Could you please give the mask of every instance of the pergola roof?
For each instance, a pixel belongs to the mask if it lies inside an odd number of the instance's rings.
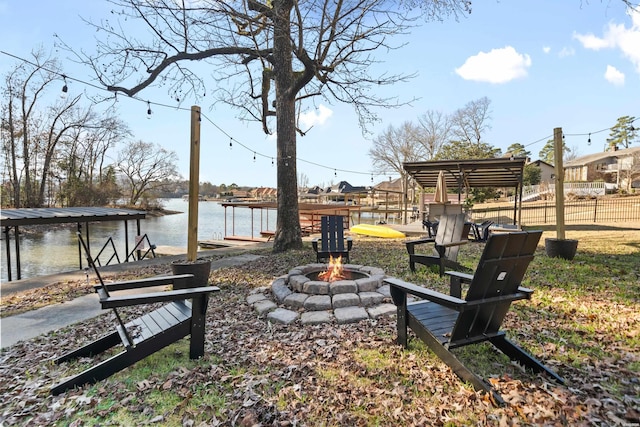
[[[403,167],[422,188],[435,188],[440,170],[444,171],[446,180],[447,188],[459,188],[500,187],[517,187],[521,185],[524,165],[527,158],[520,157],[512,159],[508,158],[474,159],[413,162],[403,163]]]

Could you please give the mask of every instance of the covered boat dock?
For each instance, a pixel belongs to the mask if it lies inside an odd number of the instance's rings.
[[[95,207],[69,207],[67,208],[33,208],[3,209],[0,213],[0,225],[3,229],[5,243],[8,281],[12,281],[12,263],[10,237],[13,233],[15,249],[16,272],[17,280],[21,280],[20,249],[20,234],[19,227],[26,226],[71,223],[76,223],[78,232],[82,232],[82,224],[84,224],[86,241],[89,246],[89,222],[124,221],[125,237],[125,244],[127,255],[127,262],[129,257],[128,232],[128,221],[135,220],[137,236],[141,233],[140,220],[146,218],[146,212],[126,209]],[[79,268],[82,269],[82,256],[80,243],[78,243]]]
[[[236,240],[261,242],[268,241],[275,235],[277,204],[276,202],[224,202],[220,204],[225,208],[225,240]],[[325,215],[340,215],[347,218],[346,225],[349,226],[349,218],[352,211],[360,211],[360,205],[350,205],[339,203],[330,203],[326,204],[314,203],[298,203],[300,220],[300,224],[303,234],[311,234],[319,231],[321,217]],[[251,236],[240,236],[235,234],[235,208],[251,209]],[[254,226],[259,219],[260,226],[260,235],[254,235]],[[231,214],[229,222],[227,214],[227,208],[231,208]],[[259,210],[259,218],[254,217],[255,210]],[[230,234],[228,232],[230,226]]]

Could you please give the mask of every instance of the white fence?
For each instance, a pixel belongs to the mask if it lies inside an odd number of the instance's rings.
[[[602,182],[564,182],[564,193],[565,197],[569,195],[582,196],[600,196],[605,195],[607,191],[611,191],[617,188],[616,184],[609,184]],[[546,194],[553,196],[555,195],[555,185],[544,183],[544,184],[528,186],[523,186],[522,199],[524,201],[534,201],[540,199]],[[513,201],[515,196],[511,196],[508,200]]]

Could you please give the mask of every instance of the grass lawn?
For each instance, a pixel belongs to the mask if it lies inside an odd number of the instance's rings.
[[[311,247],[282,254],[261,253],[264,257],[244,265],[212,271],[211,281],[222,289],[209,303],[205,357],[195,361],[188,359],[188,339],[182,340],[100,383],[52,397],[47,389],[60,378],[79,371],[93,362],[87,359],[56,366],[50,360],[108,330],[114,324],[110,314],[12,346],[0,352],[0,425],[130,425],[151,424],[175,426],[223,425],[343,426],[442,425],[639,425],[640,419],[640,227],[630,228],[568,226],[567,238],[579,239],[578,253],[573,261],[550,258],[544,254],[544,237],[555,237],[555,232],[546,230],[522,285],[535,289],[532,300],[514,303],[504,325],[507,335],[566,379],[568,386],[561,386],[541,375],[531,375],[485,344],[455,350],[457,356],[493,385],[508,405],[495,408],[486,396],[459,380],[457,376],[413,335],[408,350],[395,344],[395,315],[348,325],[335,324],[311,326],[270,324],[246,305],[246,296],[255,288],[265,287],[292,267],[316,261]],[[355,238],[351,263],[382,267],[387,274],[444,292],[448,291],[448,281],[423,267],[411,274],[403,241]],[[458,259],[468,268],[474,268],[484,245],[472,242],[462,248]],[[47,291],[51,302],[61,300],[61,295],[88,292],[83,283],[55,286]],[[25,310],[32,298],[27,295],[2,300],[3,315]],[[143,272],[150,275],[170,272],[166,266]]]

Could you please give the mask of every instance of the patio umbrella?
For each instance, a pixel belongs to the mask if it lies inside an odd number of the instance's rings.
[[[439,173],[436,185],[434,200],[435,203],[448,203],[448,199],[446,181],[444,171],[441,170]]]

